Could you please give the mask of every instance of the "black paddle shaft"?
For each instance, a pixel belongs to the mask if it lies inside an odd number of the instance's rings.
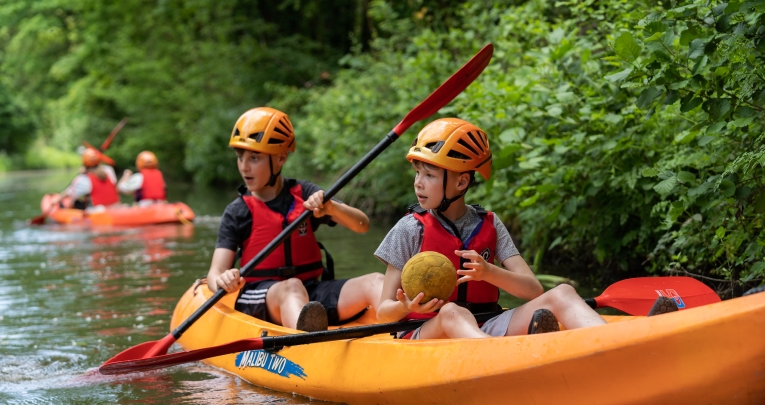
[[[336,181],[329,189],[325,191],[324,198],[325,202],[329,200],[373,160],[400,136],[393,131],[391,131],[371,150],[359,161]],[[283,229],[281,233],[252,259],[240,269],[240,275],[243,277],[247,276],[259,264],[280,245],[304,222],[314,213],[312,211],[306,210],[293,222]],[[219,301],[227,292],[223,289],[219,288],[214,295],[201,306],[188,318],[175,329],[171,332],[176,340],[200,317]]]
[[[263,349],[273,349],[278,347],[293,346],[339,340],[361,338],[378,334],[391,333],[414,330],[426,322],[428,319],[406,321],[355,327],[344,329],[339,329],[307,333],[291,334],[287,335],[262,338],[263,344]],[[505,311],[474,314],[477,322],[483,323]]]

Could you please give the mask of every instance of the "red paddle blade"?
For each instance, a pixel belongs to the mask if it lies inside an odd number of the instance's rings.
[[[116,135],[126,124],[129,118],[125,117],[118,124],[112,131],[107,138],[102,144],[100,148],[100,152],[105,152]]]
[[[102,365],[99,369],[100,374],[111,375],[145,371],[169,367],[180,364],[192,362],[227,354],[251,350],[258,350],[263,348],[263,342],[262,338],[250,338],[236,341],[217,346],[189,351],[163,355],[154,357],[119,360],[120,355],[130,350],[137,349],[143,345],[140,345],[121,353]]]
[[[718,295],[709,287],[697,280],[689,277],[642,277],[623,280],[609,286],[600,296],[595,298],[598,307],[612,307],[632,315],[638,315],[643,316],[647,315],[656,299],[660,296],[664,296],[674,299],[680,310],[697,307],[721,301]]]
[[[83,145],[87,148],[89,148],[95,150],[99,155],[100,160],[105,163],[111,166],[115,165],[115,163],[111,158],[107,156],[87,142],[88,141],[83,141]]]
[[[35,225],[40,225],[44,224],[47,217],[47,213],[43,213],[35,217],[30,220],[30,224]]]
[[[168,334],[162,340],[145,342],[127,349],[119,353],[104,363],[101,367],[103,367],[110,364],[141,359],[149,358],[165,354],[170,347],[176,340],[172,334]]]
[[[455,98],[459,94],[480,75],[491,59],[494,49],[492,44],[487,44],[469,61],[449,78],[421,103],[407,114],[404,118],[392,131],[399,135],[404,133],[411,125],[432,115]]]

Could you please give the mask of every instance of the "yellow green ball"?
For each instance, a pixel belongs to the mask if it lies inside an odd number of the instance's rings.
[[[451,261],[445,256],[439,252],[426,251],[414,255],[404,266],[402,271],[401,282],[403,290],[410,299],[414,299],[420,292],[424,292],[424,296],[420,303],[423,304],[435,298],[446,301],[456,288],[457,276],[455,268]]]

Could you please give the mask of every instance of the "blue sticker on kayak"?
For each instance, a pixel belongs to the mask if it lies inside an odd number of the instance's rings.
[[[256,350],[254,351],[245,351],[238,354],[235,360],[235,364],[238,368],[242,369],[250,367],[260,368],[269,372],[288,378],[294,375],[304,380],[307,375],[302,367],[286,358],[274,353],[270,353],[262,350]]]

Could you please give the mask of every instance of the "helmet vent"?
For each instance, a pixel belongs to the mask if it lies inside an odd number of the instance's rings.
[[[418,137],[415,137],[415,138],[412,143],[411,146],[412,147],[416,146],[416,145],[418,141]]]
[[[467,149],[471,151],[470,152],[476,155],[480,154],[472,147],[466,142],[462,139],[460,139],[459,138],[458,143]]]
[[[454,158],[462,160],[472,160],[470,157],[464,154],[454,150],[450,150],[447,154],[448,157]]]
[[[476,140],[476,139],[472,132],[467,132],[467,134],[476,146],[483,152],[483,148],[480,142]],[[480,139],[480,134],[479,137]]]
[[[425,145],[425,147],[429,149],[434,153],[438,153],[445,143],[444,141],[439,141],[437,142],[432,142]]]
[[[488,143],[487,138],[485,132],[477,131],[478,136],[482,143],[485,148],[488,149]]]
[[[281,144],[285,142],[284,140],[280,139],[273,138],[269,138],[268,143],[269,144]]]
[[[292,127],[291,122],[287,119],[283,121],[282,119],[278,119],[280,120],[278,122],[289,131],[292,131]]]
[[[261,132],[254,133],[249,136],[249,138],[255,138],[253,139],[257,142],[261,142],[262,139],[265,133],[266,132],[261,131]]]
[[[238,128],[235,128],[234,132],[232,136],[240,136],[241,134]]]
[[[273,130],[278,133],[286,137],[289,137],[288,133],[287,133],[283,130],[277,127],[276,126]]]

